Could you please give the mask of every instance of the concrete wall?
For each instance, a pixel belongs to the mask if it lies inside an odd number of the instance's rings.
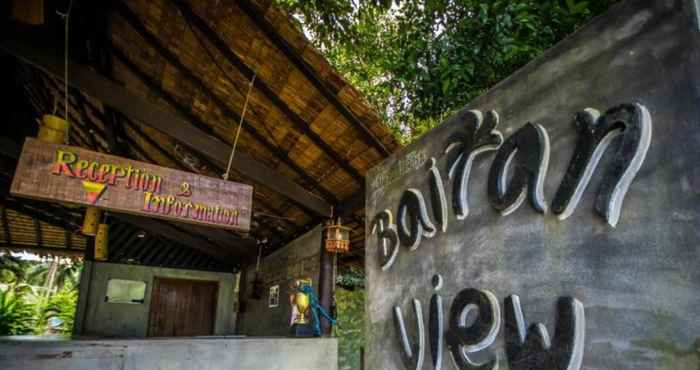
[[[224,273],[141,266],[110,263],[91,262],[86,261],[81,279],[81,287],[75,322],[75,333],[87,336],[110,337],[143,337],[147,336],[151,295],[154,277],[196,280],[216,281],[219,285],[215,326],[215,334],[233,334],[235,327],[235,318],[234,313],[235,307],[235,275],[231,273]],[[108,280],[113,278],[142,281],[146,282],[146,292],[144,304],[129,304],[109,303],[105,302],[105,298]]]
[[[251,285],[255,276],[255,265],[249,266],[245,271],[240,299],[244,301],[245,311],[241,313],[239,333],[251,336],[281,336],[288,335],[291,316],[291,306],[289,300],[289,284],[294,278],[305,277],[310,277],[314,288],[318,294],[318,288],[320,269],[321,234],[322,227],[318,226],[262,260],[260,266],[260,272],[263,279],[263,294],[261,299],[257,300],[250,298]],[[274,285],[280,285],[280,298],[278,307],[268,307],[269,288]]]
[[[527,367],[546,369],[700,369],[700,128],[700,34],[695,0],[632,0],[623,2],[473,102],[467,108],[372,170],[367,180],[367,222],[388,208],[396,225],[399,201],[405,190],[412,188],[422,191],[432,223],[437,220],[429,183],[428,160],[434,156],[445,188],[448,220],[446,232],[438,229],[434,236],[424,235],[415,251],[402,245],[392,266],[382,271],[377,237],[367,228],[366,270],[368,279],[366,369],[383,370],[414,368],[419,347],[412,299],[421,303],[425,334],[423,369],[433,369],[430,342],[436,337],[429,334],[429,302],[434,293],[443,298],[445,331],[450,326],[451,308],[457,293],[468,287],[491,292],[500,306],[500,327],[492,344],[487,338],[485,351],[467,354],[482,361],[497,358],[499,369],[519,369],[543,357],[534,356],[516,364],[505,350],[505,332],[518,327],[505,317],[507,296],[518,294],[526,324],[543,322],[556,344],[563,340],[554,334],[559,297],[572,297],[583,303],[583,334],[582,363]],[[468,188],[469,216],[458,220],[453,209],[453,179],[447,178],[448,158],[443,154],[452,134],[467,131],[466,109],[494,110],[501,116],[497,128],[506,140],[529,121],[540,124],[548,132],[551,158],[544,182],[544,197],[550,206],[574,153],[579,135],[573,123],[574,114],[592,106],[602,113],[621,103],[639,103],[647,108],[653,125],[651,143],[641,168],[623,200],[621,218],[614,229],[593,209],[604,172],[608,169],[621,142],[612,143],[571,217],[561,221],[551,211],[543,215],[535,211],[528,198],[512,213],[503,217],[492,205],[487,194],[488,177],[496,151],[479,154],[472,165]],[[415,358],[405,360],[394,320],[394,307],[401,307]],[[443,335],[443,367],[452,368],[451,357]],[[439,292],[431,284],[431,277],[440,274],[444,282]],[[560,347],[559,356],[572,349]],[[564,324],[562,332],[573,328]]]
[[[222,370],[226,369],[249,370],[273,369],[278,370],[337,370],[337,341],[331,338],[315,339],[241,339],[219,338],[213,339],[124,340],[53,342],[32,341],[26,342],[0,341],[0,369],[25,370],[144,370],[166,369],[171,370]]]

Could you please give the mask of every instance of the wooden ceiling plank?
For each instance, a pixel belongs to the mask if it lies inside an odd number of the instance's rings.
[[[221,109],[222,113],[228,117],[232,122],[239,122],[241,119],[240,115],[232,110],[227,103],[213,93],[211,89],[205,85],[203,81],[199,78],[190,70],[180,62],[179,57],[172,52],[154,35],[148,31],[136,15],[124,4],[120,2],[118,9],[123,17],[138,34],[166,60],[172,65],[189,80],[195,84],[202,93]],[[337,203],[336,197],[315,179],[304,169],[289,157],[287,153],[266,138],[264,134],[257,130],[252,123],[244,119],[244,129],[277,158],[288,166],[298,174],[306,182],[311,185],[321,193],[326,200],[334,204]],[[161,90],[159,95],[163,98],[169,101],[176,102],[171,94]],[[191,112],[187,112],[187,116],[193,121],[198,119],[192,116]],[[256,82],[256,86],[263,86],[264,82]],[[119,59],[125,56],[122,52]],[[226,139],[218,137],[223,141]],[[115,47],[113,51],[119,49]],[[164,97],[168,94],[168,98]]]
[[[286,56],[338,111],[350,122],[360,129],[370,144],[378,150],[385,158],[392,154],[392,153],[371,130],[346,107],[319,76],[313,68],[306,63],[303,59],[274,28],[265,18],[263,14],[258,10],[247,0],[238,0],[233,3],[245,12],[246,14],[278,49]],[[178,4],[181,0],[175,2]]]
[[[333,148],[319,135],[310,128],[310,123],[305,121],[302,117],[297,114],[261,79],[256,79],[254,85],[261,92],[296,126],[298,130],[311,139],[312,142],[320,148],[335,161],[361,185],[364,183],[364,176],[359,173],[355,168],[350,165],[350,160],[345,158]],[[174,2],[187,22],[193,24],[215,47],[231,65],[235,66],[250,82],[256,73],[240,59],[207,23],[207,22],[194,13],[184,0],[174,0]]]
[[[190,250],[191,249],[184,246],[178,246],[178,248],[175,252],[170,254],[166,259],[164,259],[163,265],[166,266],[173,266],[175,261],[179,259],[185,254],[187,254]]]
[[[159,235],[164,238],[177,243],[182,243],[199,250],[206,254],[232,262],[232,255],[218,246],[201,237],[194,236],[175,227],[167,223],[153,219],[139,217],[126,214],[117,214],[115,213],[111,216],[122,221],[127,222],[150,233]]]
[[[140,263],[144,265],[150,265],[154,264],[154,262],[158,261],[160,256],[166,254],[173,248],[173,244],[165,244],[161,242],[151,248],[149,252],[145,255]]]
[[[135,255],[134,260],[140,264],[142,260],[145,256],[153,247],[159,243],[159,240],[157,236],[155,237],[146,238],[148,239],[141,248],[141,250]]]
[[[69,249],[72,249],[73,247],[72,238],[72,234],[69,230],[65,229],[64,230],[64,235],[66,247]]]
[[[5,237],[5,239],[4,237],[6,243],[11,244],[12,242],[12,237],[10,231],[8,219],[6,210],[7,208],[3,203],[2,207],[1,212],[2,225]]]
[[[37,241],[37,246],[42,247],[44,246],[43,239],[42,231],[40,223],[37,218],[32,218],[33,224],[34,224],[36,241]]]
[[[260,181],[256,177],[238,169],[236,165],[248,167],[247,153],[240,151],[236,151],[236,160],[232,162],[234,169],[255,181],[259,182],[284,196],[288,200],[298,206],[306,213],[313,215],[318,214],[322,208],[330,211],[331,205],[323,199],[308,191],[292,180],[279,175],[277,171],[260,164],[261,167],[248,170],[252,171],[265,172],[258,174],[266,178],[266,182]],[[123,65],[153,92],[167,103],[190,122],[213,137],[218,143],[223,143],[225,139],[217,137],[213,129],[198,118],[186,107],[179,103],[171,94],[167,92],[155,81],[137,66],[117,48],[113,48],[113,53],[117,60]],[[228,153],[225,160],[212,160],[212,164],[221,169],[226,168],[228,157]],[[186,146],[191,147],[186,141],[178,140]],[[300,198],[293,197],[289,194],[297,194]],[[203,152],[194,147],[194,151]],[[281,193],[280,188],[286,190]]]
[[[190,248],[186,248],[187,252],[180,256],[175,260],[173,262],[173,266],[177,266],[178,267],[184,265],[185,262],[193,256],[193,255],[197,253],[198,252]]]

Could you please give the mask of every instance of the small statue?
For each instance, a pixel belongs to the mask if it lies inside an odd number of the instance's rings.
[[[328,313],[326,309],[319,304],[318,298],[311,285],[311,279],[298,279],[293,282],[294,293],[290,295],[290,301],[292,304],[292,336],[321,336],[320,318],[319,313],[329,321],[332,325],[336,325],[336,320]],[[309,323],[307,316],[310,311],[313,323]]]

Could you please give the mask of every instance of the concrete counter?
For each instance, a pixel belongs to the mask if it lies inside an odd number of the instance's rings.
[[[54,370],[118,370],[140,370],[157,369],[180,370],[211,370],[226,369],[249,370],[290,370],[294,369],[315,370],[337,370],[337,340],[333,338],[294,339],[290,338],[256,338],[208,337],[206,338],[167,338],[159,339],[58,341],[10,340],[0,339],[0,369],[27,370],[49,369]]]

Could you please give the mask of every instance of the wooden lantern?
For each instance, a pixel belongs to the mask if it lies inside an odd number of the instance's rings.
[[[98,261],[104,261],[108,259],[108,250],[109,230],[109,226],[103,223],[99,225],[98,230],[95,238],[94,259]]]
[[[95,236],[98,232],[99,225],[101,218],[102,214],[101,210],[95,207],[87,207],[85,213],[82,229],[82,234],[90,236]]]
[[[37,137],[40,140],[57,144],[64,144],[68,136],[69,123],[62,118],[54,115],[44,115],[42,118],[42,122]]]
[[[350,238],[349,240],[350,231],[349,227],[342,226],[340,219],[339,217],[336,223],[332,219],[325,228],[325,247],[328,252],[335,253],[345,253],[349,252]]]

